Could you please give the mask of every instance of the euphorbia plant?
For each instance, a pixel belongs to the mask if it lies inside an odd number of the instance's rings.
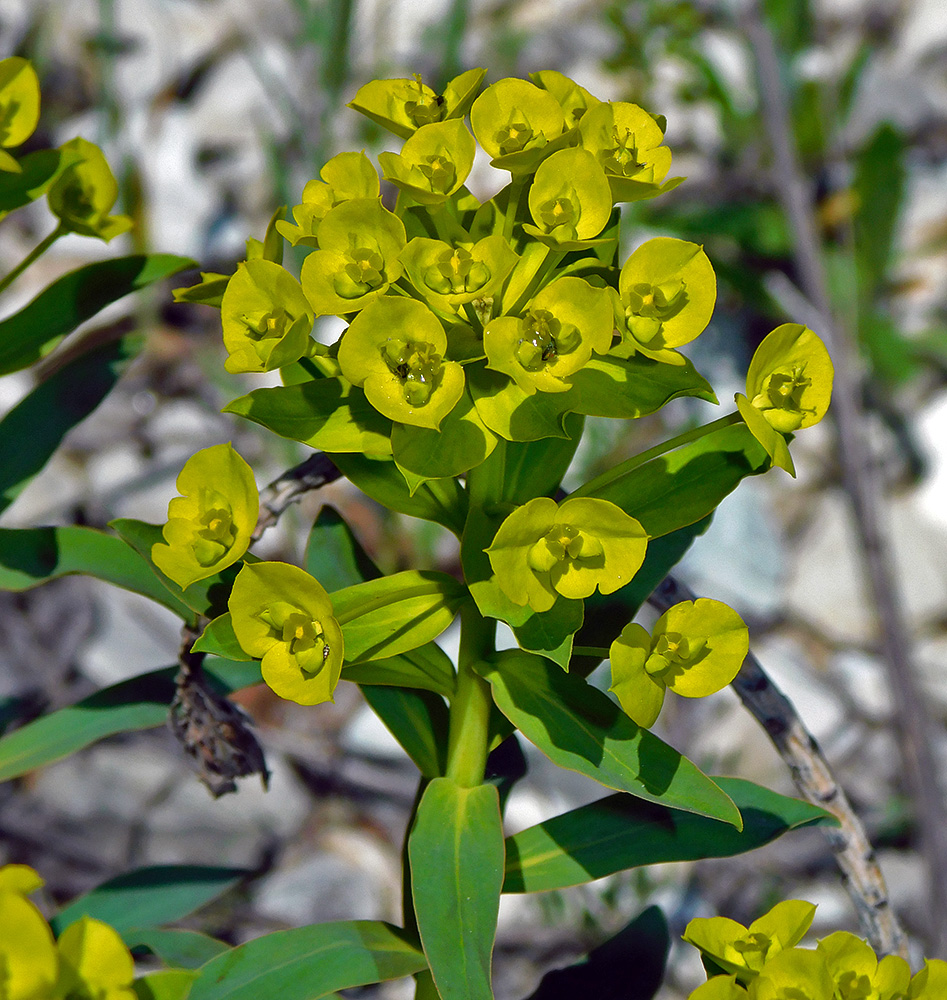
[[[308,999],[380,980],[415,975],[418,997],[491,998],[491,961],[500,894],[564,888],[642,864],[725,855],[751,849],[795,826],[822,821],[823,811],[740,779],[710,777],[651,731],[668,691],[691,698],[713,694],[733,680],[748,649],[747,629],[734,610],[705,598],[672,606],[649,632],[632,618],[739,480],[778,465],[791,472],[790,436],[825,415],[833,369],[819,337],[801,325],[782,325],[762,342],[734,411],[628,459],[565,494],[561,484],[581,440],[585,416],[635,420],[684,395],[717,402],[712,388],[679,348],[696,339],[710,321],[716,297],[713,267],[699,245],[665,237],[647,241],[620,260],[621,204],[656,197],[676,186],[661,119],[632,104],[603,102],[552,70],[482,88],[484,71],[472,69],[437,94],[418,80],[372,81],[350,105],[405,140],[402,151],[378,158],[397,199],[384,203],[377,173],[364,153],[341,152],[306,186],[290,224],[279,212],[233,276],[207,274],[178,298],[220,306],[228,372],[281,372],[283,386],[255,389],[225,409],[325,454],[325,463],[391,511],[438,523],[457,537],[460,576],[420,567],[383,576],[338,514],[325,509],[315,521],[302,565],[258,559],[251,551],[263,528],[253,471],[228,443],[203,449],[184,465],[163,527],[125,518],[113,526],[138,554],[134,585],[182,615],[186,638],[173,708],[174,728],[204,764],[226,777],[263,769],[241,717],[200,676],[206,668],[227,691],[263,680],[281,697],[306,705],[330,701],[339,682],[355,682],[418,767],[421,783],[406,833],[403,926],[354,920],[268,935],[234,949],[201,942],[205,961],[192,975],[164,982],[162,996],[207,1000],[238,995]],[[504,795],[486,766],[492,750],[517,737],[604,787],[603,799],[506,838],[503,829]],[[465,186],[478,144],[511,181],[483,204]],[[342,317],[345,331],[328,347],[312,335],[322,316]],[[457,616],[461,620],[456,663],[435,642]],[[283,239],[307,251],[298,278],[283,265]],[[588,676],[609,658],[613,698]],[[516,647],[497,648],[498,622],[511,628]],[[741,995],[739,976],[710,988]]]

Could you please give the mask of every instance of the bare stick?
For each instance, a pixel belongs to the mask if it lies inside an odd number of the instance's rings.
[[[767,675],[754,655],[750,651],[732,685],[744,705],[762,726],[789,769],[796,787],[808,801],[832,814],[839,822],[839,828],[823,828],[843,875],[843,881],[855,907],[862,930],[876,951],[908,957],[907,939],[890,904],[886,885],[863,825],[834,776],[814,737],[809,733],[792,704]],[[669,575],[648,599],[662,613],[674,604],[695,599],[694,592]]]
[[[260,515],[251,539],[251,543],[259,540],[265,530],[274,525],[283,512],[293,503],[298,501],[305,493],[328,484],[341,477],[341,473],[325,453],[316,452],[303,462],[279,476],[260,492]]]
[[[894,704],[895,727],[906,780],[916,814],[921,849],[928,868],[931,944],[939,954],[947,943],[947,817],[932,750],[931,723],[918,687],[912,659],[911,638],[892,565],[890,544],[879,517],[880,492],[871,453],[864,436],[865,419],[860,404],[857,373],[858,357],[850,337],[833,317],[809,185],[803,176],[794,147],[786,99],[773,39],[761,16],[757,0],[748,0],[742,16],[757,66],[762,111],[773,153],[775,187],[790,224],[802,290],[819,316],[821,330],[836,364],[832,410],[837,430],[838,456],[859,539],[861,553],[880,632],[880,647]]]

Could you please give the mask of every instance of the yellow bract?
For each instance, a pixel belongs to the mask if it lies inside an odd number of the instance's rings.
[[[259,514],[259,497],[251,468],[235,451],[229,442],[202,450],[188,460],[177,479],[177,488],[183,495],[170,501],[168,522],[163,529],[164,543],[156,543],[152,548],[152,560],[161,571],[182,588],[214,575],[240,559],[246,551]]]

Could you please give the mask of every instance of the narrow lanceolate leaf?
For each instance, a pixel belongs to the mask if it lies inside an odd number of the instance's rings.
[[[764,449],[742,423],[724,427],[665,455],[624,471],[621,465],[586,484],[570,496],[575,497],[594,497],[611,501],[640,522],[651,537],[656,538],[707,517],[745,476],[761,474],[771,466]]]
[[[196,976],[195,972],[185,969],[172,969],[152,973],[138,978],[133,983],[131,988],[137,1000],[187,1000],[191,986]]]
[[[345,646],[345,659],[347,663],[393,656],[421,646],[440,635],[450,624],[467,594],[466,588],[453,577],[435,571],[406,571],[345,588],[330,595],[335,615],[342,626]]]
[[[0,421],[0,510],[6,508],[32,478],[40,471],[59,445],[67,432],[96,408],[115,384],[131,353],[131,339],[127,338],[100,347],[81,356],[61,369],[31,392]]]
[[[601,784],[665,806],[714,818],[741,829],[741,814],[730,797],[689,760],[648,731],[636,726],[609,697],[579,677],[566,673],[546,659],[517,650],[502,651],[483,668],[498,708],[533,744],[558,765],[586,775]]]
[[[212,960],[202,967],[189,995],[189,1000],[260,1000],[271,997],[280,1000],[315,1000],[335,991],[410,976],[427,968],[424,955],[403,930],[378,921],[348,921],[320,924],[272,933],[255,939]]]
[[[325,505],[320,510],[309,536],[303,568],[318,580],[329,593],[380,576],[380,572],[360,544],[348,524],[333,507]]]
[[[424,777],[433,778],[443,775],[446,765],[446,751],[449,721],[448,709],[443,699],[432,692],[392,686],[361,684],[361,690],[367,702],[416,765]]]
[[[507,838],[506,873],[503,889],[504,893],[545,891],[584,883],[619,871],[649,864],[729,856],[755,849],[793,829],[832,821],[824,810],[741,779],[721,777],[714,779],[740,809],[745,826],[740,832],[730,824],[648,802],[619,793],[562,814]]]
[[[166,723],[169,706],[175,692],[174,680],[178,667],[169,667],[138,676],[104,689],[75,704],[42,717],[0,738],[0,781],[9,780],[66,757],[110,735],[156,727]],[[204,670],[225,694],[260,681],[259,664],[208,660]]]
[[[455,674],[452,660],[433,642],[396,656],[361,662],[343,668],[342,678],[360,684],[395,686],[427,690],[448,697],[453,694],[455,686]]]
[[[159,958],[167,966],[189,969],[197,969],[211,959],[229,950],[231,945],[200,932],[179,929],[143,928],[132,928],[122,932],[121,936],[126,945],[132,949],[146,949]]]
[[[98,530],[79,526],[0,529],[0,590],[21,591],[68,574],[89,575],[150,598],[163,605],[184,619],[193,618],[191,610],[162,584],[148,563],[121,539]]]
[[[185,865],[148,866],[126,873],[104,883],[68,905],[51,920],[51,925],[57,934],[83,916],[89,916],[109,924],[121,933],[128,929],[154,927],[183,918],[236,885],[251,872],[244,869],[221,867]]]
[[[20,311],[0,323],[0,375],[26,367],[47,354],[67,334],[111,303],[134,291],[164,279],[186,268],[196,266],[194,262],[186,258],[166,254],[136,255],[93,263],[65,275],[50,285]]]
[[[447,778],[437,778],[425,789],[408,842],[413,898],[420,936],[441,1000],[492,1000],[491,975],[492,950],[495,938],[504,861],[504,850],[498,792],[491,784],[465,789]]]

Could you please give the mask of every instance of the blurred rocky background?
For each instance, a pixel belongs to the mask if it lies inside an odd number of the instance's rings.
[[[562,70],[601,98],[631,100],[668,117],[667,141],[688,183],[657,201],[627,206],[629,249],[652,234],[675,235],[705,244],[721,286],[715,321],[690,352],[727,407],[762,336],[792,316],[792,287],[799,279],[792,232],[776,195],[751,46],[737,0],[609,2],[574,0],[0,0],[0,54],[28,56],[40,75],[45,103],[36,145],[83,136],[103,145],[138,227],[109,246],[67,237],[4,294],[0,312],[7,316],[55,277],[97,255],[145,249],[191,255],[204,270],[231,272],[278,205],[296,205],[304,183],[339,149],[383,150],[389,138],[343,105],[370,78],[419,74],[435,85],[472,66],[489,66],[489,81],[545,68]],[[763,6],[776,42],[804,177],[811,184],[832,304],[858,351],[854,377],[883,496],[882,523],[893,547],[897,605],[906,617],[939,768],[947,759],[947,8],[940,0],[776,0]],[[0,789],[0,861],[29,862],[46,876],[49,901],[63,901],[132,866],[167,862],[241,865],[251,872],[240,887],[194,917],[190,924],[234,943],[275,928],[342,918],[399,918],[399,853],[418,775],[351,685],[342,684],[334,704],[304,710],[257,688],[237,697],[254,718],[273,776],[269,792],[247,779],[236,794],[212,800],[164,728],[112,739]],[[761,662],[795,703],[870,828],[897,911],[921,948],[930,943],[922,902],[928,878],[904,775],[890,686],[831,423],[827,421],[795,442],[796,481],[779,471],[741,484],[685,559],[680,573],[698,593],[730,602],[746,619]],[[220,413],[221,406],[267,378],[226,374],[216,311],[173,303],[166,289],[110,308],[107,321],[132,315],[148,340],[142,356],[3,517],[1,526],[105,522],[122,515],[163,522],[177,472],[194,450],[229,439],[251,463],[261,486],[306,456],[306,450]],[[653,867],[550,895],[504,898],[495,962],[498,997],[526,997],[547,968],[567,964],[656,901],[678,937],[690,917],[720,913],[748,923],[781,897],[806,897],[819,904],[816,933],[857,926],[825,838],[815,829],[733,860]],[[0,730],[176,659],[180,631],[174,616],[144,599],[85,578],[67,578],[23,594],[0,594]],[[340,481],[307,497],[262,539],[259,555],[297,561],[320,504],[337,506],[384,569],[420,565],[457,568],[450,536],[392,515]],[[708,771],[749,777],[792,795],[791,780],[764,734],[729,692],[691,704],[677,700],[660,720],[660,733]],[[633,426],[592,421],[571,482],[716,414],[706,405],[680,400]],[[598,796],[594,787],[526,750],[530,771],[510,797],[509,828],[519,829]],[[41,202],[0,227],[0,270],[7,271],[52,228]],[[675,947],[661,1000],[684,997],[703,978],[695,953]],[[0,414],[29,390],[31,374],[0,378]],[[488,198],[504,180],[484,165],[469,185]],[[409,984],[391,984],[373,996],[409,997]]]

